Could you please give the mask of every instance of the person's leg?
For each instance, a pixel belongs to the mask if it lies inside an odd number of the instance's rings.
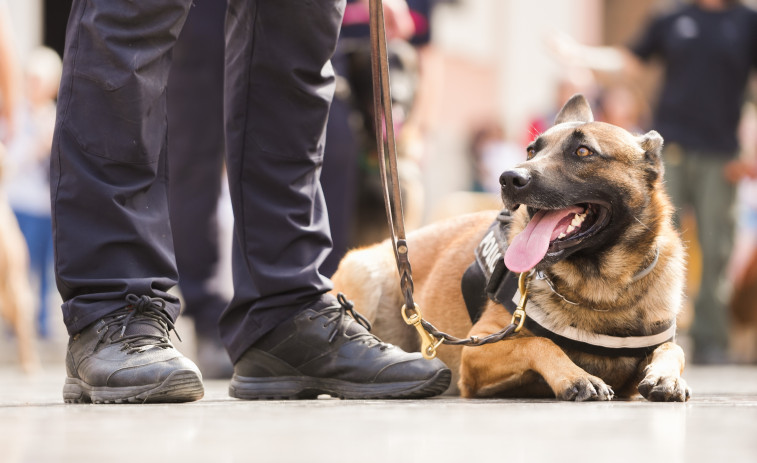
[[[329,60],[334,52],[345,0],[320,0],[312,2],[289,0],[230,0],[227,18],[227,55],[226,96],[227,152],[230,189],[235,216],[234,257],[235,296],[220,322],[221,333],[236,369],[228,393],[240,399],[281,398],[309,398],[323,392],[346,398],[393,397],[422,397],[442,393],[449,385],[450,371],[439,361],[425,361],[419,353],[409,354],[379,341],[367,331],[367,321],[355,313],[348,301],[325,294],[333,284],[318,271],[332,246],[319,174],[322,163],[325,127],[335,82]]]
[[[120,306],[128,293],[162,298],[168,302],[167,309],[174,319],[179,311],[177,299],[167,293],[177,280],[168,214],[165,144],[166,134],[165,88],[168,75],[169,53],[182,25],[191,0],[153,3],[118,0],[75,1],[70,17],[51,166],[52,211],[58,288],[63,298],[64,321],[71,335]]]
[[[42,254],[40,280],[40,310],[38,316],[38,322],[40,329],[40,334],[44,337],[50,336],[50,292],[53,286],[53,274],[52,276],[53,260],[52,221],[48,215],[44,217],[40,217],[42,233],[40,240],[42,244]]]
[[[184,304],[183,316],[190,316],[194,322],[198,352],[195,358],[205,378],[231,377],[231,364],[218,334],[218,319],[230,300],[226,286],[219,280],[232,272],[221,269],[222,262],[219,236],[218,209],[224,163],[223,95],[224,65],[224,28],[226,4],[224,0],[200,1],[191,9],[173,52],[172,66],[167,88],[168,122],[169,198],[171,221],[180,288]]]
[[[691,330],[694,347],[694,363],[721,363],[727,361],[729,334],[729,325],[727,305],[730,294],[726,271],[734,240],[735,220],[734,209],[736,193],[736,187],[727,181],[723,173],[724,166],[730,158],[704,153],[693,153],[690,157],[695,164],[696,176],[688,180],[696,186],[693,204],[697,220],[698,237],[702,254],[702,275],[699,292],[695,304],[695,315]]]
[[[686,169],[685,154],[680,145],[675,144],[665,145],[663,153],[664,169],[665,167],[664,180],[665,189],[669,196],[674,207],[674,213],[673,220],[676,228],[680,231],[681,217],[685,207],[690,203],[688,186],[690,182],[688,179],[688,173]]]
[[[350,235],[356,202],[357,190],[358,160],[357,145],[350,121],[352,109],[347,94],[341,97],[337,94],[332,103],[328,119],[325,150],[321,181],[329,215],[330,228],[333,245],[332,249],[321,268],[321,273],[330,278],[335,272],[339,263],[348,250],[350,243]],[[348,73],[348,64],[346,55],[337,51],[333,64],[337,74],[342,80],[337,83],[337,89],[341,85],[345,87],[344,92],[349,92]]]
[[[221,322],[221,331],[233,361],[265,333],[332,288],[330,281],[318,272],[331,247],[328,218],[319,178],[323,158],[325,125],[334,88],[334,79],[329,59],[334,52],[344,1],[326,0],[305,3],[291,0],[231,0],[227,15],[226,88],[227,165],[231,199],[235,217],[235,249],[241,255],[235,256],[235,295]]]
[[[165,90],[170,62],[170,53],[192,1],[133,2],[124,0],[76,0],[70,15],[51,164],[52,217],[54,234],[56,281],[63,300],[64,321],[71,336],[67,358],[68,377],[64,391],[65,401],[192,401],[202,396],[202,385],[196,367],[173,348],[167,336],[179,311],[177,298],[167,293],[177,280],[168,214],[166,159],[166,105]]]
[[[48,287],[48,279],[47,275],[49,262],[51,234],[50,228],[51,226],[49,217],[31,214],[20,211],[15,211],[16,218],[27,245],[29,257],[29,268],[31,276],[36,282],[38,286],[38,305],[36,309],[37,331],[41,337],[46,338],[50,332],[47,323],[47,307],[46,303]]]

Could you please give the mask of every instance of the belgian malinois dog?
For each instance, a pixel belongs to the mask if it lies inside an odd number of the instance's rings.
[[[603,400],[640,394],[651,401],[687,401],[691,391],[681,376],[684,366],[684,351],[674,343],[676,316],[681,307],[684,281],[684,249],[671,221],[672,207],[663,187],[662,138],[655,130],[638,137],[619,127],[595,121],[585,97],[576,94],[560,111],[553,127],[537,137],[527,148],[528,160],[500,176],[504,210],[471,214],[427,226],[408,235],[416,301],[424,318],[444,332],[462,338],[470,336],[484,337],[508,327],[521,296],[517,282],[520,273],[526,273],[525,323],[517,333],[498,342],[475,347],[440,346],[438,354],[456,373],[457,391],[465,397],[555,397],[566,401]],[[374,325],[374,332],[382,339],[411,351],[419,347],[415,330],[405,324],[399,312],[403,299],[391,244],[387,241],[348,253],[334,276],[335,291],[347,293]]]

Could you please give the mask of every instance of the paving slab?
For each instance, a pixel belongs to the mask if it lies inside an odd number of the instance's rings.
[[[692,367],[685,374],[694,392],[689,403],[658,404],[639,400],[598,403],[569,403],[550,400],[468,400],[452,397],[402,401],[359,400],[347,401],[325,398],[317,400],[249,402],[228,398],[226,381],[206,381],[206,397],[190,404],[118,405],[87,405],[63,404],[61,394],[64,373],[62,365],[46,365],[41,373],[28,377],[11,366],[0,366],[0,463],[31,462],[349,462],[491,461],[514,462],[757,462],[757,367]]]

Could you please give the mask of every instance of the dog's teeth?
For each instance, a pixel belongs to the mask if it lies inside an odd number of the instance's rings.
[[[569,233],[573,232],[576,228],[575,226],[571,225],[567,228],[566,232]]]
[[[566,233],[563,232],[558,235],[558,239],[561,239],[566,237],[567,236]]]
[[[572,226],[576,227],[580,227],[585,218],[585,214],[581,214],[581,215],[576,214],[573,219],[571,223]]]

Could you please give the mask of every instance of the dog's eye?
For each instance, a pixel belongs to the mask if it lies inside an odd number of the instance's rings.
[[[586,157],[592,155],[593,153],[591,150],[584,146],[580,146],[576,151],[576,155],[580,157]]]
[[[528,148],[527,151],[527,160],[530,160],[535,156],[536,152],[534,148]]]

